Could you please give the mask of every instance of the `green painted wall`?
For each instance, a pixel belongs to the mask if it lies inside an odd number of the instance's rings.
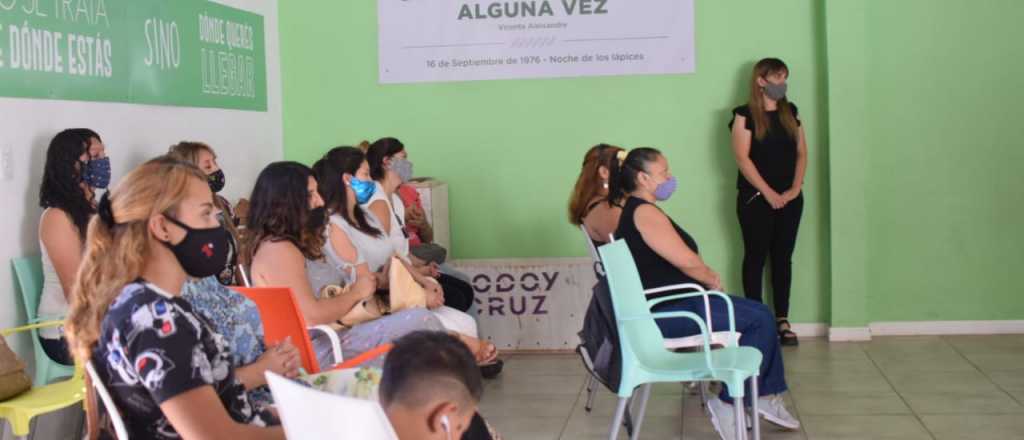
[[[820,1],[765,2],[747,1],[697,1],[697,74],[681,76],[646,76],[381,86],[377,84],[377,26],[375,1],[318,2],[315,8],[303,2],[280,2],[284,105],[285,156],[309,164],[332,146],[392,135],[405,141],[419,175],[435,176],[450,183],[453,254],[458,258],[585,256],[586,252],[580,236],[565,220],[565,205],[585,150],[598,141],[630,146],[657,146],[665,151],[682,187],[666,209],[697,238],[707,261],[727,277],[727,287],[740,291],[741,242],[734,209],[736,168],[731,156],[727,127],[731,108],[744,101],[749,69],[758,58],[771,55],[783,58],[791,65],[791,96],[799,104],[809,139],[811,159],[806,186],[806,209],[795,259],[793,318],[806,322],[827,321],[828,264],[826,223],[825,84]],[[776,24],[767,32],[764,23]]]
[[[828,212],[830,227],[830,293],[829,298],[831,325],[839,327],[862,327],[868,323],[866,270],[867,252],[866,232],[865,183],[867,149],[867,108],[865,66],[866,51],[865,42],[866,25],[863,2],[836,1],[827,3],[823,20],[826,26],[828,87],[828,123],[830,208]]]
[[[1013,276],[1024,263],[1024,239],[1019,231],[1020,217],[1024,212],[1024,179],[1019,169],[1024,160],[1024,151],[1016,134],[1017,104],[1024,99],[1019,83],[1024,74],[1021,39],[1015,35],[1024,12],[1024,3],[1011,0],[985,1],[873,0],[864,2],[827,1],[826,22],[828,73],[828,126],[830,192],[831,324],[843,327],[856,327],[879,321],[1024,319],[1024,305]]]
[[[1024,304],[1019,287],[1020,269],[1024,264],[1024,235],[1020,232],[1024,210],[1024,145],[1019,134],[1020,103],[1024,101],[1024,90],[1020,85],[1024,72],[1024,44],[1019,33],[1024,3],[1016,0],[948,0],[936,3],[930,0],[874,1],[867,8],[869,60],[867,76],[869,150],[867,179],[869,312],[872,321],[930,320],[1024,319]]]

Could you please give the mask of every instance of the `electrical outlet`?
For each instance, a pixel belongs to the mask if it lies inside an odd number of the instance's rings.
[[[0,180],[5,181],[9,181],[13,179],[13,154],[11,146],[2,146],[0,149]]]

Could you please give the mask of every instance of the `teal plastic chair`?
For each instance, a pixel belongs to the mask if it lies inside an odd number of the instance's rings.
[[[729,330],[735,332],[733,307],[728,295],[718,292],[698,292],[672,295],[650,302],[646,301],[640,277],[629,249],[624,241],[618,240],[599,248],[608,281],[619,334],[619,344],[623,361],[617,409],[610,429],[609,440],[616,440],[630,398],[636,389],[640,387],[639,408],[633,415],[633,427],[631,439],[638,439],[652,383],[667,382],[702,382],[717,381],[726,383],[735,403],[736,439],[746,439],[746,431],[743,401],[745,380],[751,379],[752,414],[757,414],[757,380],[763,356],[757,349],[750,347],[729,346],[712,351],[710,334],[703,320],[695,313],[680,311],[651,313],[650,309],[653,304],[683,298],[701,296],[706,294],[724,297],[729,311]],[[662,335],[654,320],[664,318],[686,318],[695,321],[701,332],[703,352],[677,353],[665,349]],[[754,440],[760,440],[759,417],[753,417]]]
[[[29,324],[34,324],[40,321],[36,314],[42,292],[43,282],[43,276],[41,256],[35,255],[13,259],[12,264],[15,274],[16,281],[20,290]],[[74,366],[66,366],[56,362],[46,355],[39,340],[38,329],[33,328],[30,333],[34,349],[35,369],[34,386],[40,387],[49,383],[58,378],[74,376],[75,371]]]

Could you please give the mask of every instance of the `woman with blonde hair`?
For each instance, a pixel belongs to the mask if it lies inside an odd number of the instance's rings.
[[[232,363],[237,369],[236,374],[248,391],[250,397],[257,406],[266,406],[272,404],[273,400],[265,381],[264,371],[271,371],[289,377],[296,376],[301,365],[297,348],[288,340],[269,347],[264,343],[264,330],[259,310],[253,301],[228,286],[243,284],[241,277],[236,276],[237,254],[240,230],[236,228],[239,223],[226,199],[218,194],[225,187],[225,176],[217,161],[216,152],[208,145],[201,142],[183,141],[170,147],[168,153],[169,157],[193,164],[206,175],[217,208],[221,211],[220,220],[232,237],[232,252],[225,267],[218,275],[200,279],[189,278],[182,288],[182,297],[192,305],[193,309],[204,315],[213,326],[215,331],[226,337],[232,353]],[[248,200],[242,199],[239,203],[240,208],[248,209]]]
[[[103,196],[89,225],[85,253],[74,288],[67,326],[72,353],[79,363],[92,362],[122,415],[132,438],[223,438],[284,439],[282,429],[265,427],[277,422],[272,415],[253,407],[230,362],[231,354],[223,337],[212,330],[210,323],[180,296],[187,277],[204,278],[216,274],[226,263],[230,236],[219,222],[206,176],[190,164],[164,157],[147,162],[127,175],[117,187]],[[105,427],[101,426],[94,394],[87,399],[90,438],[96,438]]]
[[[215,206],[220,210],[220,220],[231,235],[236,249],[240,238],[240,227],[244,225],[244,221],[248,214],[249,201],[245,199],[241,199],[236,207],[232,207],[231,202],[219,194],[227,184],[224,172],[218,164],[216,152],[209,145],[201,142],[183,141],[170,147],[167,154],[171,157],[195,165],[206,177],[207,182],[214,195]],[[235,272],[237,261],[232,260],[217,277],[221,284],[228,286],[241,284]]]

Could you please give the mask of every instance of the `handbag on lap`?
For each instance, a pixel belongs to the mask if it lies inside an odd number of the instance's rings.
[[[426,306],[426,292],[416,281],[406,267],[396,257],[392,257],[389,269],[389,290],[379,290],[370,297],[358,302],[338,323],[350,328],[358,324],[373,320],[397,311]],[[325,286],[321,293],[328,298],[346,293],[350,287]]]

